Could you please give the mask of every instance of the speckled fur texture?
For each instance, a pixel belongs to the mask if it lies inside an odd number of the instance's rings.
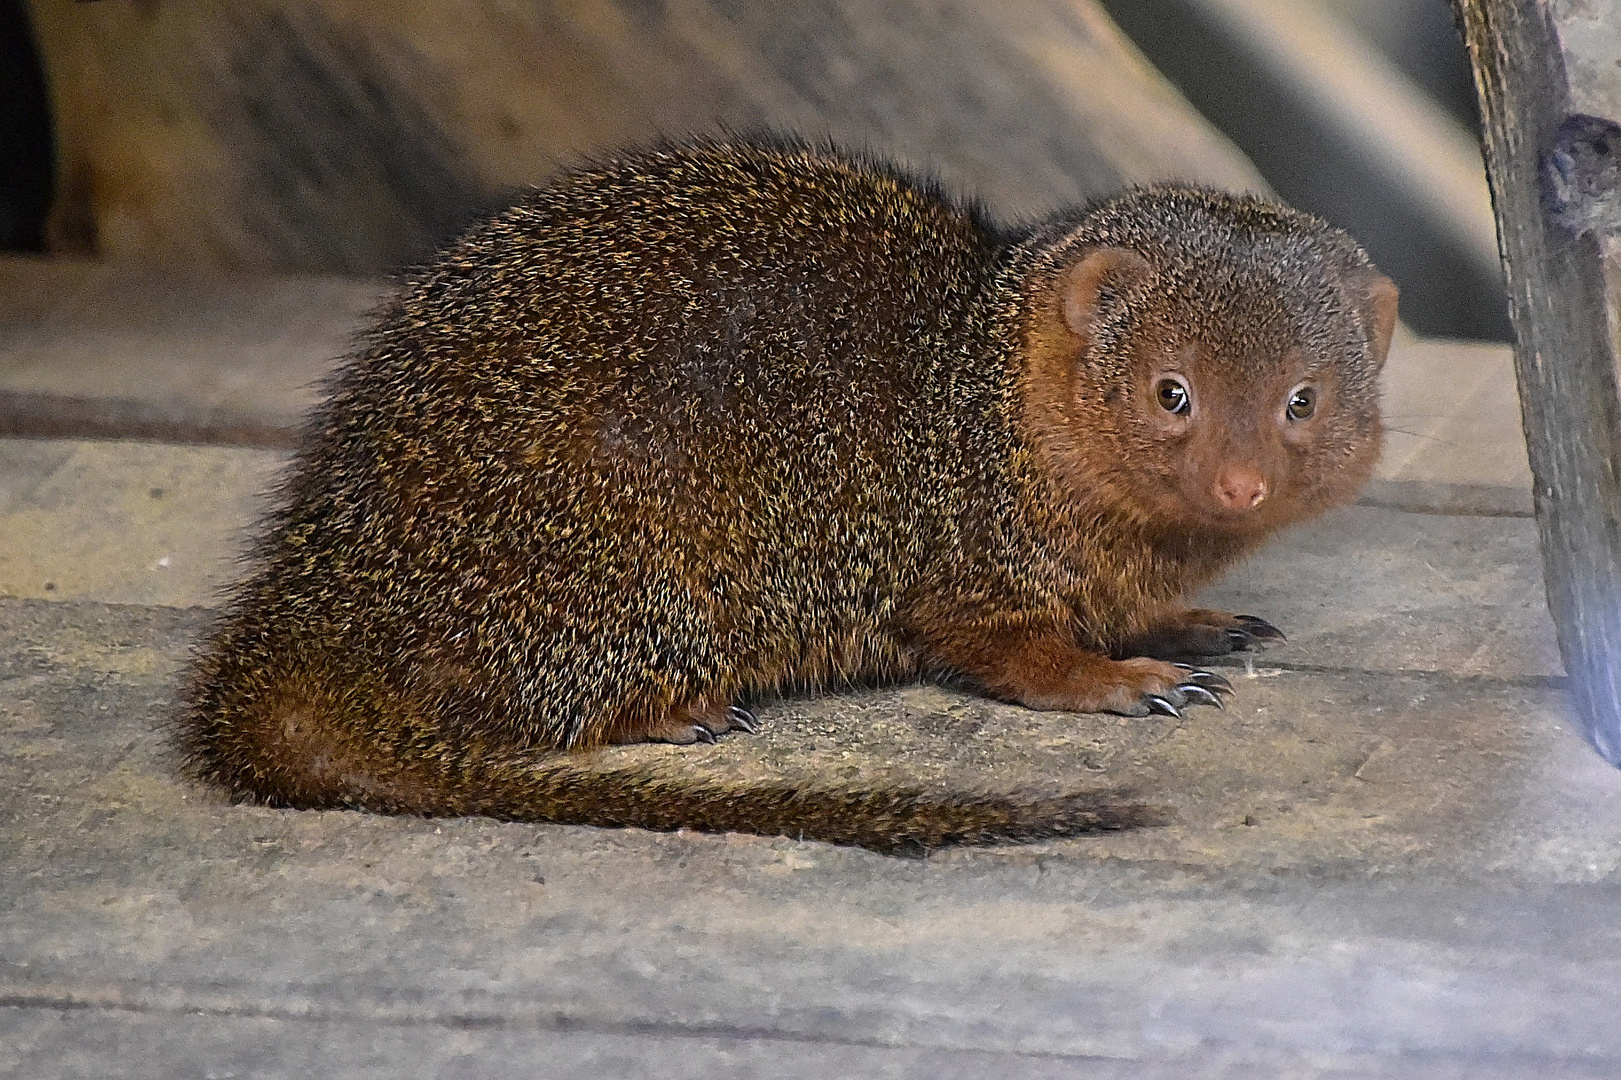
[[[1158,659],[1124,659],[1135,639],[1183,632],[1177,600],[1282,525],[1351,498],[1378,454],[1377,372],[1388,337],[1374,272],[1352,241],[1313,218],[1253,200],[1183,189],[1148,189],[1014,231],[888,165],[786,141],[673,144],[574,172],[470,232],[389,301],[308,428],[274,516],[187,687],[180,733],[195,772],[243,798],[281,805],[784,834],[891,850],[1041,838],[1141,823],[1141,813],[1108,796],[950,798],[907,791],[714,790],[579,768],[570,750],[730,728],[728,707],[785,694],[947,675],[1034,707],[1140,710],[1145,693],[1173,693],[1182,674]],[[1206,513],[1178,491],[1192,444],[1160,432],[1142,381],[1163,353],[1202,363],[1215,405],[1236,415],[1205,424],[1201,454],[1245,457],[1256,395],[1305,372],[1328,390],[1321,438],[1273,453],[1275,493],[1259,514]]]

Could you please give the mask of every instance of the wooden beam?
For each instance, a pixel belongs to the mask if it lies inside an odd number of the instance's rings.
[[[1516,368],[1542,544],[1548,600],[1588,740],[1610,761],[1621,766],[1621,400],[1618,396],[1618,318],[1621,308],[1621,92],[1621,5],[1611,0],[1452,0],[1469,49],[1484,118],[1486,155],[1516,337]]]
[[[1230,188],[1266,189],[1254,167],[1145,61],[1093,0],[895,0],[867,5],[828,0],[669,0],[665,2],[464,0],[453,7],[425,0],[380,4],[357,0],[222,0],[206,5],[32,1],[28,4],[52,96],[60,182],[48,232],[50,249],[179,267],[369,274],[421,257],[482,209],[511,202],[513,189],[545,180],[560,166],[668,134],[771,127],[873,148],[938,173],[951,188],[976,192],[1009,217],[1033,215],[1134,183],[1174,177]]]

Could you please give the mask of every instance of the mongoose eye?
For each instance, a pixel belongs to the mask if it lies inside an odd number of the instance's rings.
[[[1187,415],[1191,408],[1191,398],[1187,386],[1177,378],[1166,377],[1157,382],[1155,390],[1157,401],[1162,408],[1175,415]]]
[[[1287,404],[1287,414],[1292,421],[1303,421],[1309,419],[1314,415],[1316,406],[1316,393],[1314,388],[1309,386],[1301,386],[1292,391]]]

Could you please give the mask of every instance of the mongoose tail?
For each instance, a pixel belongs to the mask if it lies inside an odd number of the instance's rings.
[[[448,812],[517,820],[637,827],[660,831],[685,828],[708,832],[737,832],[811,840],[860,847],[887,854],[920,854],[945,845],[986,845],[1040,841],[1165,822],[1164,812],[1112,792],[1081,792],[1035,796],[1012,793],[925,791],[917,788],[841,789],[797,788],[781,783],[735,788],[701,782],[689,783],[630,770],[599,771],[553,756],[540,763],[507,762],[482,765],[470,784],[455,783],[442,790]],[[403,810],[408,807],[376,806],[368,809]]]
[[[918,855],[943,846],[1024,843],[1167,823],[1168,810],[1139,801],[1128,791],[1095,790],[1063,793],[926,790],[917,787],[821,788],[772,783],[735,786],[656,774],[641,768],[600,768],[565,750],[484,758],[466,753],[457,760],[385,757],[375,747],[343,749],[329,745],[318,756],[257,754],[231,770],[227,753],[192,754],[195,771],[226,788],[236,799],[295,809],[351,809],[425,816],[483,816],[500,820],[783,836],[860,847],[886,854]]]

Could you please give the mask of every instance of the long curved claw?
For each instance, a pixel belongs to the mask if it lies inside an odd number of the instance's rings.
[[[692,733],[697,741],[708,744],[715,744],[717,741],[716,735],[708,728],[700,724],[694,724],[692,727]]]
[[[1246,651],[1261,639],[1246,629],[1236,628],[1228,628],[1223,631],[1228,640],[1232,651]]]
[[[1245,625],[1243,630],[1256,639],[1287,641],[1286,635],[1278,628],[1264,619],[1250,615],[1239,614],[1232,617]]]
[[[1178,708],[1168,699],[1159,695],[1150,694],[1143,697],[1151,714],[1155,713],[1169,716],[1181,720],[1182,715]]]
[[[750,710],[738,705],[728,706],[727,713],[734,727],[739,729],[750,735],[757,734],[758,730],[758,722],[756,717]]]
[[[1192,702],[1214,706],[1219,709],[1224,709],[1224,704],[1220,696],[1204,686],[1189,681],[1176,687]]]
[[[1221,694],[1231,695],[1235,693],[1234,687],[1226,678],[1218,674],[1184,665],[1176,665],[1180,667],[1185,667],[1188,672],[1188,681],[1200,686]]]

